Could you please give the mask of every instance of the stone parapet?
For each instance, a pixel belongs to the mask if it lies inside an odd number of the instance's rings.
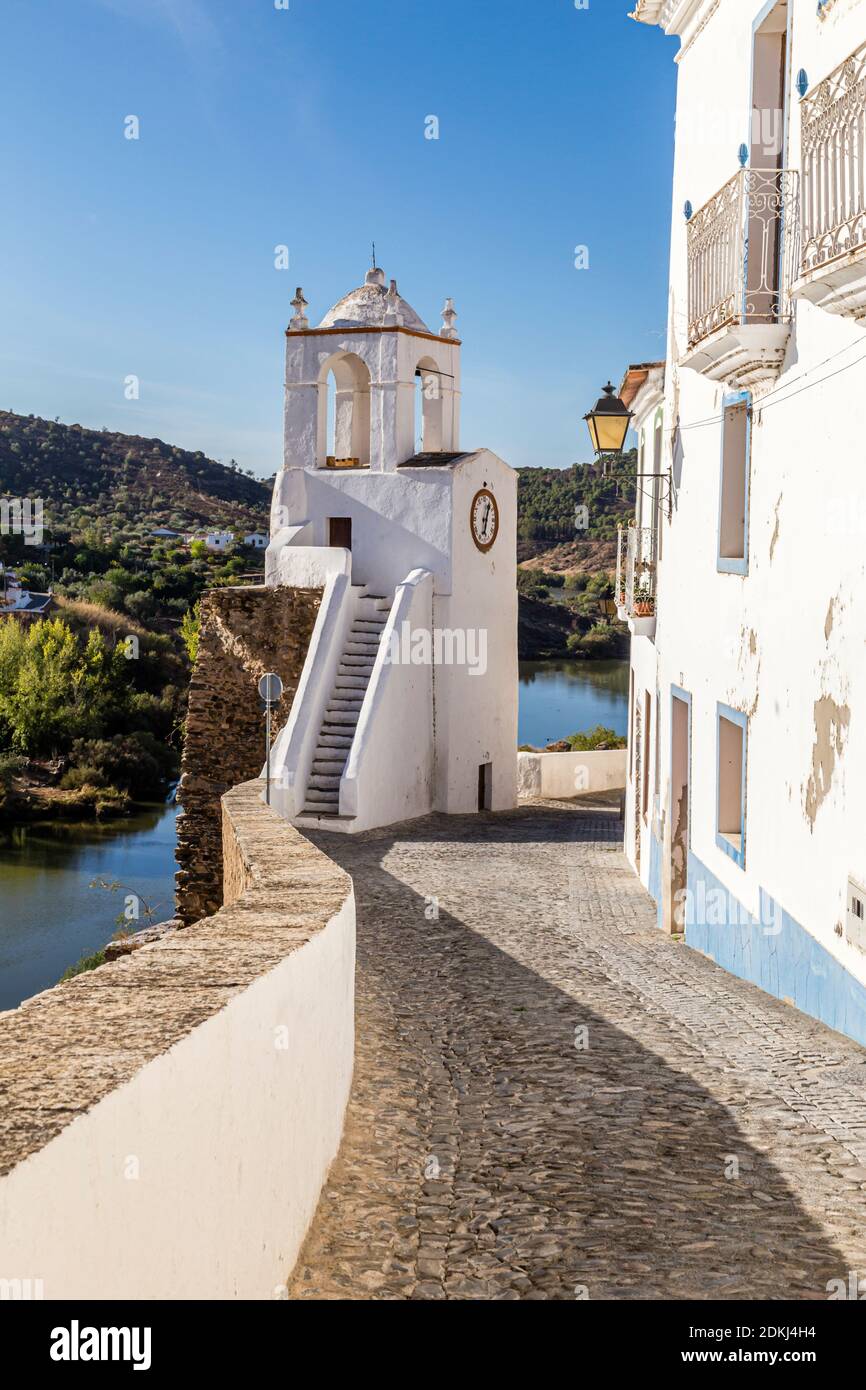
[[[350,878],[300,833],[265,806],[259,780],[235,788],[222,798],[227,903],[216,914],[88,973],[73,978],[0,1016],[0,1279],[40,1278],[47,1298],[268,1298],[289,1275],[340,1140],[353,1060],[354,902]]]

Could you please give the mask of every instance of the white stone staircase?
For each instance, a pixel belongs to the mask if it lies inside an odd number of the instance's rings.
[[[358,609],[345,643],[332,693],[323,718],[305,795],[303,817],[339,817],[339,791],[341,778],[351,749],[361,709],[391,605],[391,600],[381,595],[363,594],[358,601]]]

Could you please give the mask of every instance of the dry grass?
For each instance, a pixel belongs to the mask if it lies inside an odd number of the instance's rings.
[[[56,616],[60,617],[72,627],[92,628],[97,627],[105,633],[137,636],[142,640],[150,638],[152,634],[129,615],[105,608],[88,601],[68,599],[62,596],[55,596]]]

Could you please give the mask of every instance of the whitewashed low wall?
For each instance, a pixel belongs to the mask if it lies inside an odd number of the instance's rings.
[[[331,576],[341,574],[350,576],[352,569],[350,551],[342,547],[308,546],[293,544],[282,549],[277,560],[276,575],[278,584],[301,588],[312,588],[323,587]]]
[[[227,906],[213,917],[59,987],[0,1017],[5,1126],[0,1131],[0,1280],[40,1280],[46,1299],[270,1299],[282,1296],[340,1141],[353,1068],[354,906],[351,882],[341,870],[261,802],[259,782],[236,788],[225,797]]]
[[[627,749],[580,752],[518,752],[518,793],[523,798],[543,797],[566,799],[585,794],[622,790],[626,787]]]

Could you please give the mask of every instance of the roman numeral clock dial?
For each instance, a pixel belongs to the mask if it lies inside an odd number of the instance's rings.
[[[498,505],[492,492],[486,488],[482,488],[476,493],[471,505],[470,520],[473,539],[476,546],[482,552],[488,552],[495,542],[499,528],[499,516]]]

